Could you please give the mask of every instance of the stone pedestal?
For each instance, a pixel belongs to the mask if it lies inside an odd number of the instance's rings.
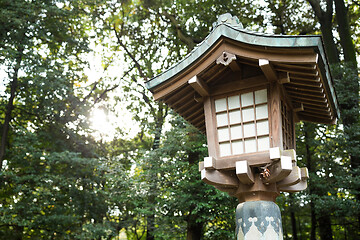
[[[272,201],[250,201],[241,203],[237,206],[236,213],[236,240],[283,240],[283,235],[281,219],[281,215],[279,207]]]

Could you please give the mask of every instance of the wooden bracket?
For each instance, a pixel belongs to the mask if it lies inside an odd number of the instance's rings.
[[[281,151],[279,147],[273,147],[275,148],[271,148],[269,149],[270,157],[270,158],[272,161],[277,160],[281,158]]]
[[[290,156],[281,156],[280,161],[273,165],[274,166],[269,167],[270,173],[270,177],[264,180],[265,183],[274,183],[282,180],[287,177],[291,173],[293,168],[292,164],[292,160]]]
[[[298,166],[294,166],[290,174],[285,178],[281,181],[277,183],[277,185],[279,188],[284,187],[291,186],[296,184],[300,182],[301,180],[301,170]]]
[[[269,61],[270,60],[264,59],[259,59],[259,65],[265,76],[270,82],[272,82],[276,81],[278,77],[277,76],[276,72],[272,66],[271,65]]]
[[[237,187],[239,183],[239,182],[235,174],[230,174],[227,170],[227,172],[216,170],[203,169],[201,172],[201,178],[205,183],[216,186],[229,188],[230,187]]]
[[[207,169],[215,169],[216,167],[215,168],[216,164],[216,159],[213,157],[205,157],[204,160],[204,168]]]
[[[307,180],[309,177],[308,169],[306,167],[302,167],[304,168],[301,168],[301,180]]]
[[[198,93],[203,97],[208,96],[210,95],[210,91],[208,85],[202,80],[196,76],[193,76],[188,82],[194,89],[197,93]]]
[[[291,157],[292,162],[296,162],[297,161],[296,152],[294,149],[286,149],[288,150],[283,150],[282,153],[283,156],[286,156]]]
[[[236,174],[241,183],[246,184],[253,184],[254,182],[254,176],[252,170],[249,165],[248,162],[249,161],[244,160],[242,161],[237,161],[236,164]]]
[[[307,187],[307,181],[300,181],[300,182],[296,184],[291,186],[287,186],[279,187],[280,192],[281,191],[288,192],[292,193],[302,191],[306,189]]]
[[[217,64],[224,64],[222,65],[227,66],[234,60],[236,60],[236,55],[232,54],[233,53],[223,52],[219,58],[217,58],[216,63]]]
[[[300,169],[301,173],[301,181],[296,184],[291,186],[287,186],[279,187],[280,192],[281,191],[290,192],[297,192],[305,190],[307,187],[307,179],[309,178],[308,169],[305,167]]]
[[[202,161],[200,162],[199,163],[199,171],[201,172],[204,168],[204,162]]]

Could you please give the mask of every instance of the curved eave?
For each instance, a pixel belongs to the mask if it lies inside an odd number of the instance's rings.
[[[260,34],[231,26],[225,23],[221,23],[207,36],[205,40],[201,43],[182,60],[159,75],[146,82],[146,87],[152,92],[160,86],[182,73],[195,64],[222,39],[226,38],[237,42],[254,46],[273,48],[286,48],[295,49],[312,48],[320,57],[317,65],[322,76],[323,82],[325,84],[326,91],[329,95],[328,97],[335,113],[336,117],[340,117],[338,105],[334,88],[322,41],[321,36],[299,36],[277,35]]]

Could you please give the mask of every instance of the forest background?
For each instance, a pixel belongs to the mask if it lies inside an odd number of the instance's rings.
[[[207,153],[205,137],[162,103],[153,101],[151,95],[144,87],[144,82],[180,60],[207,36],[218,16],[227,12],[238,17],[247,30],[288,35],[311,34],[322,34],[341,110],[341,118],[336,125],[330,126],[300,122],[297,126],[297,153],[300,166],[306,166],[310,173],[308,190],[294,194],[282,194],[276,200],[281,209],[285,239],[360,239],[360,153],[359,102],[360,2],[355,0],[266,0],[262,1],[208,0],[144,1],[118,0],[0,0],[0,138],[0,239],[135,239],[139,240],[168,239],[234,239],[236,200],[201,182],[197,164]],[[123,115],[132,117],[132,134],[122,125],[112,128],[105,118],[99,124],[112,134],[110,138],[97,133],[91,126],[92,115],[99,109],[110,116]],[[101,60],[96,66],[98,74],[84,70],[94,66],[94,58]]]

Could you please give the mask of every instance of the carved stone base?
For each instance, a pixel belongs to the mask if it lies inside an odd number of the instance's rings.
[[[283,240],[283,235],[281,219],[281,215],[279,207],[272,201],[251,201],[247,202],[241,203],[237,206],[236,213],[236,240]]]

